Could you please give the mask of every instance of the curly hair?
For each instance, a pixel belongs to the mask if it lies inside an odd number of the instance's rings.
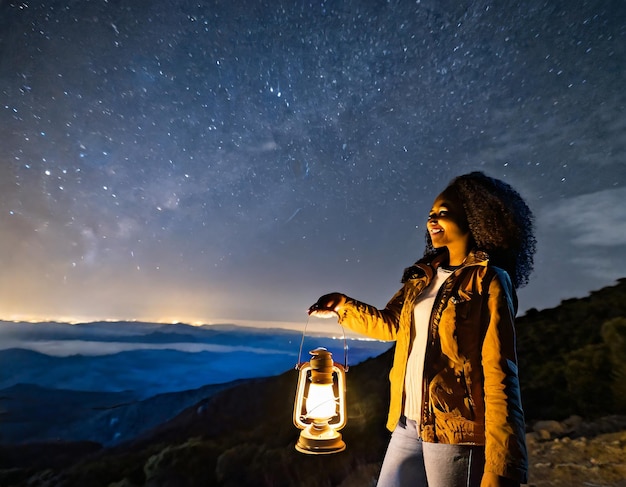
[[[534,218],[532,212],[518,192],[505,182],[488,176],[481,172],[474,172],[453,178],[446,189],[457,193],[462,203],[466,216],[472,241],[472,249],[486,251],[490,258],[490,262],[508,272],[516,289],[526,285],[533,268],[534,255],[536,248],[536,240],[534,236]],[[431,235],[426,231],[426,248],[424,256],[429,257],[440,252],[432,247]]]

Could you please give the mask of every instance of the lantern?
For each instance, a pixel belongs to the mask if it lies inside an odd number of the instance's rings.
[[[338,430],[342,429],[346,424],[345,387],[345,369],[340,365],[333,362],[332,354],[324,348],[318,348],[310,352],[311,356],[310,362],[298,365],[299,375],[293,417],[295,426],[303,430],[300,434],[296,447],[297,451],[308,454],[328,454],[343,451],[346,446]]]

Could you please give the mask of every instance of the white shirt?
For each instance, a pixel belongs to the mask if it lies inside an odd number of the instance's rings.
[[[438,267],[436,275],[431,283],[419,297],[415,305],[412,335],[413,339],[408,357],[404,389],[405,393],[404,414],[407,418],[417,421],[419,426],[421,418],[422,394],[425,354],[428,338],[429,325],[434,301],[441,286],[447,278],[451,275],[452,271]]]

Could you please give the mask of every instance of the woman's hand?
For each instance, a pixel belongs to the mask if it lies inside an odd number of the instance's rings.
[[[340,293],[331,293],[320,297],[316,303],[311,306],[308,310],[309,315],[321,318],[328,318],[337,317],[339,309],[346,303],[346,296]]]
[[[494,473],[484,471],[480,487],[519,487],[520,483],[508,478],[502,477]]]

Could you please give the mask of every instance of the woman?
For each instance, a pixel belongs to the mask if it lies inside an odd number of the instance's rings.
[[[527,481],[527,459],[524,418],[521,405],[515,341],[514,320],[517,309],[516,288],[525,284],[532,269],[535,244],[532,213],[520,195],[506,183],[477,172],[455,178],[435,200],[427,220],[427,245],[423,258],[404,271],[403,286],[381,310],[336,292],[323,296],[309,310],[309,314],[323,317],[337,316],[341,324],[376,339],[396,341],[393,367],[390,373],[391,397],[387,427],[393,431],[378,481],[378,487],[417,485],[434,487],[475,486],[516,486]]]

